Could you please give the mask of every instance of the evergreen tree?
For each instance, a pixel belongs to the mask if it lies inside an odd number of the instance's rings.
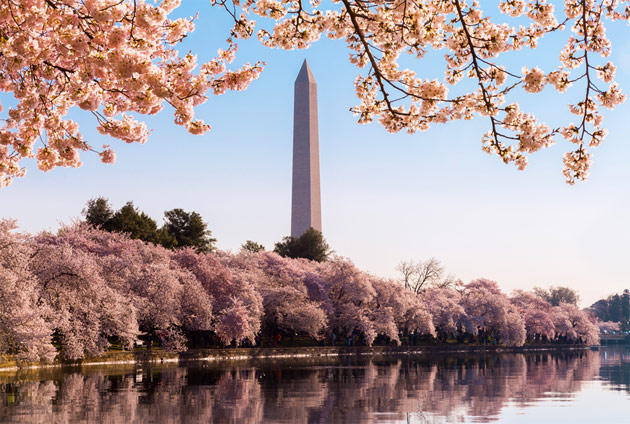
[[[193,247],[199,252],[214,251],[216,239],[211,237],[211,231],[207,229],[207,225],[197,212],[188,213],[178,208],[165,212],[165,223],[163,227],[159,228],[154,220],[146,214],[138,210],[130,201],[114,213],[108,201],[103,196],[87,201],[86,207],[82,212],[89,224],[96,228],[111,232],[127,233],[132,238],[154,243],[170,249],[181,247]]]
[[[122,208],[115,212],[111,219],[107,220],[102,226],[105,231],[127,233],[133,239],[138,239],[149,242],[155,243],[159,242],[157,234],[158,228],[156,222],[146,214],[136,209],[132,202],[128,201]]]
[[[253,241],[249,240],[248,240],[241,246],[241,250],[244,251],[252,253],[256,253],[267,250],[266,249],[263,245]]]
[[[621,296],[621,306],[620,327],[622,331],[630,331],[630,290],[626,289]]]
[[[198,252],[205,252],[214,251],[216,239],[212,238],[211,231],[207,229],[207,225],[203,220],[200,214],[196,212],[187,213],[183,209],[177,208],[164,213],[166,222],[163,228],[172,237],[167,240],[167,244],[175,240],[177,244],[169,247],[185,247],[187,246],[195,248]]]
[[[86,222],[96,228],[101,228],[107,221],[111,219],[114,213],[110,205],[108,200],[102,197],[88,200],[86,207],[82,212],[86,219]]]
[[[299,237],[285,236],[283,240],[275,244],[274,251],[283,257],[298,258],[303,258],[320,262],[326,261],[330,252],[329,246],[326,242],[321,232],[311,227],[303,234]]]
[[[630,331],[630,290],[625,289],[622,294],[614,294],[609,296],[605,299],[601,299],[594,303],[590,308],[596,317],[601,321],[606,321],[619,322],[621,331]]]

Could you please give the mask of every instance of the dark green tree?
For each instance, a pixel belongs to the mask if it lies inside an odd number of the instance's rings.
[[[96,228],[102,228],[107,221],[111,219],[114,214],[108,200],[102,197],[92,199],[88,200],[85,208],[83,209],[82,214],[85,216],[86,222]]]
[[[127,233],[131,238],[159,244],[170,249],[190,246],[201,252],[214,251],[216,239],[212,238],[206,224],[197,212],[188,213],[181,209],[175,209],[165,212],[165,223],[163,227],[159,228],[154,220],[146,214],[138,210],[131,201],[114,213],[107,199],[99,197],[88,201],[85,208],[82,212],[89,224],[104,231]]]
[[[207,225],[203,220],[200,214],[196,212],[188,213],[179,208],[164,212],[166,222],[163,228],[172,238],[176,241],[176,245],[170,247],[185,247],[187,246],[195,248],[198,252],[207,252],[215,250],[216,239],[212,238],[211,231],[207,229]]]
[[[619,294],[615,294],[608,297],[608,314],[610,318],[610,321],[621,322],[622,318],[622,299]]]
[[[253,241],[249,240],[248,240],[241,246],[241,250],[244,251],[252,253],[256,253],[267,250],[266,249],[263,245]]]
[[[159,244],[168,249],[174,249],[178,247],[178,242],[176,238],[171,234],[167,230],[164,226],[157,230],[156,235],[156,244]]]
[[[273,251],[284,257],[297,258],[303,258],[320,262],[326,261],[330,253],[330,249],[321,232],[311,227],[299,237],[285,236],[282,241],[276,243]]]
[[[577,291],[568,287],[559,286],[555,287],[550,285],[549,289],[545,289],[538,287],[534,288],[534,293],[548,302],[552,304],[552,306],[557,306],[561,303],[567,303],[577,305],[579,298]]]
[[[601,299],[594,303],[590,308],[596,317],[601,321],[606,321],[619,322],[621,331],[630,331],[630,290],[626,289],[620,294],[614,294],[609,296],[605,299]]]
[[[133,239],[138,239],[149,242],[155,243],[159,242],[157,234],[158,228],[156,222],[146,214],[136,209],[132,202],[128,201],[124,206],[114,213],[114,215],[101,226],[105,231],[127,233]]]
[[[630,290],[626,289],[621,296],[622,302],[622,310],[620,323],[620,327],[622,331],[630,331]]]
[[[596,302],[590,306],[590,309],[597,318],[601,321],[613,321],[610,316],[610,305],[609,301],[610,297],[607,299],[601,299]]]

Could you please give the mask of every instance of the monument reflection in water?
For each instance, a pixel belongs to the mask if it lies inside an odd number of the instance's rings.
[[[583,422],[584,410],[597,407],[598,422],[621,422],[617,416],[607,416],[606,396],[630,418],[630,351],[622,349],[605,349],[600,351],[572,351],[559,353],[468,355],[422,358],[408,356],[364,359],[357,358],[237,362],[226,364],[197,363],[181,366],[83,368],[79,370],[43,370],[0,376],[0,422],[57,423],[97,422],[102,423],[194,423],[198,422],[241,423],[280,422],[290,423],[373,422],[435,423],[446,422],[514,422],[515,417],[527,422],[528,413],[541,405],[562,405],[547,422]],[[584,389],[598,391],[597,404],[572,404]],[[506,410],[517,411],[516,415],[506,416]]]

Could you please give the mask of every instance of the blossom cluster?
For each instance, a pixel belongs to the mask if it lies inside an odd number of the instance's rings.
[[[18,106],[9,108],[0,133],[0,188],[26,173],[20,162],[26,158],[36,158],[39,169],[48,170],[58,166],[80,166],[80,152],[96,148],[83,139],[77,124],[66,117],[70,109],[76,106],[95,115],[98,132],[128,142],[145,142],[149,131],[135,116],[159,113],[165,102],[174,108],[175,122],[194,134],[204,134],[211,126],[194,117],[194,107],[206,101],[208,91],[218,95],[228,90],[243,90],[260,74],[263,64],[246,65],[235,71],[226,69],[236,51],[235,39],[256,36],[266,47],[287,49],[306,48],[323,36],[344,40],[350,51],[350,62],[363,70],[354,83],[359,104],[352,108],[360,123],[380,122],[389,132],[427,130],[434,124],[481,116],[489,120],[490,129],[482,138],[482,149],[524,170],[528,155],[552,144],[559,133],[572,144],[564,159],[564,173],[569,184],[587,178],[592,154],[587,151],[599,145],[606,136],[598,106],[613,109],[626,99],[615,81],[615,65],[607,60],[612,48],[606,33],[605,21],[630,21],[629,0],[563,0],[500,0],[497,13],[484,14],[489,5],[476,0],[334,0],[325,10],[319,1],[275,0],[212,0],[211,4],[225,9],[235,21],[226,50],[220,50],[215,58],[198,67],[195,54],[180,55],[175,46],[194,29],[194,19],[168,18],[182,0],[161,0],[154,6],[143,0],[31,0],[24,2],[0,0],[0,90],[13,94]],[[553,126],[539,122],[534,113],[514,113],[516,103],[508,99],[522,88],[523,93],[538,94],[549,86],[561,93],[575,86],[585,91],[568,106],[579,122]],[[506,67],[501,58],[538,46],[548,33],[571,30],[556,63],[523,68],[521,72]],[[400,68],[402,54],[426,61],[428,52],[444,51],[444,79],[427,79],[413,70]],[[115,154],[98,152],[105,163],[114,162]],[[262,24],[252,20],[251,15],[262,17]],[[450,88],[467,79],[456,91]]]
[[[556,135],[561,134],[578,148],[565,154],[564,171],[568,184],[587,178],[592,155],[585,150],[600,145],[606,134],[596,105],[612,109],[626,99],[614,80],[615,66],[611,61],[603,62],[610,54],[611,44],[605,33],[605,21],[630,20],[630,8],[627,0],[566,0],[559,2],[544,0],[501,0],[498,5],[500,14],[490,13],[492,19],[483,12],[491,7],[476,0],[411,1],[407,0],[337,0],[333,10],[322,10],[319,0],[307,3],[293,0],[263,0],[243,2],[232,0],[213,0],[231,13],[235,21],[233,32],[245,38],[255,33],[264,45],[284,49],[305,48],[325,34],[331,39],[344,39],[350,51],[350,62],[368,70],[357,77],[355,87],[359,104],[352,109],[361,124],[377,120],[390,132],[427,130],[433,124],[482,116],[490,120],[490,131],[482,137],[483,149],[522,169],[527,166],[527,156],[554,143]],[[520,87],[524,93],[540,93],[549,85],[562,94],[573,86],[584,88],[584,94],[569,110],[579,116],[580,123],[554,127],[541,123],[533,113],[515,113],[519,105],[507,99]],[[551,32],[564,32],[567,28],[571,31],[555,65],[546,64],[516,71],[507,69],[501,62],[503,56],[535,47]],[[410,69],[400,69],[402,54],[408,54],[421,61],[430,51],[445,51],[444,81],[427,79]],[[256,22],[248,18],[249,13],[262,17],[272,27],[255,30]],[[449,88],[465,79],[473,80],[460,90],[451,90],[459,94],[449,95]],[[241,7],[242,14],[233,13]],[[569,134],[568,128],[576,129]]]
[[[175,109],[175,122],[194,134],[202,134],[211,128],[194,117],[194,107],[206,101],[208,91],[218,95],[228,90],[242,90],[261,73],[262,64],[246,65],[238,70],[226,70],[227,66],[234,58],[235,44],[228,39],[228,50],[219,51],[216,58],[198,68],[196,56],[192,54],[180,55],[175,48],[194,28],[193,19],[169,19],[169,14],[180,5],[180,0],[163,0],[156,5],[140,0],[35,0],[25,1],[1,0],[0,5],[0,90],[12,94],[18,103],[7,110],[0,131],[0,188],[26,173],[20,162],[27,158],[36,158],[39,169],[46,171],[59,166],[76,167],[81,165],[80,152],[98,149],[83,138],[78,125],[67,117],[71,108],[76,107],[94,114],[99,133],[128,142],[146,142],[149,132],[144,124],[133,116],[157,114],[166,103]],[[98,152],[103,162],[112,163],[115,159],[114,151],[107,148]]]
[[[58,234],[42,233],[34,236],[15,233],[15,222],[3,220],[0,224],[0,332],[0,353],[12,353],[29,360],[52,360],[57,354],[51,339],[53,335],[61,346],[61,357],[72,359],[103,354],[114,337],[125,349],[131,348],[142,338],[158,339],[165,350],[186,350],[187,334],[194,332],[212,333],[223,345],[257,344],[259,337],[302,334],[315,338],[354,338],[369,346],[379,337],[389,342],[402,343],[404,339],[421,336],[441,340],[463,337],[518,346],[528,341],[553,341],[596,344],[600,338],[595,318],[573,305],[565,304],[555,307],[531,293],[517,291],[511,298],[501,292],[495,282],[479,278],[457,289],[433,287],[415,293],[398,282],[377,277],[358,270],[348,259],[338,258],[322,263],[299,259],[289,259],[270,252],[248,253],[198,253],[188,247],[173,251],[120,234],[94,229],[83,223],[61,229]]]

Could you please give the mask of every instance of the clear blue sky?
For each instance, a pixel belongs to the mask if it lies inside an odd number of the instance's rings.
[[[416,135],[386,133],[378,124],[359,126],[348,109],[356,103],[353,83],[358,71],[348,63],[348,53],[343,42],[324,39],[304,51],[267,50],[254,40],[241,43],[236,64],[263,59],[267,64],[264,74],[245,91],[212,98],[196,112],[214,128],[205,136],[193,136],[174,124],[170,109],[146,120],[153,133],[147,145],[129,145],[98,135],[92,117],[79,112],[75,114],[85,136],[93,145],[111,144],[119,155],[116,165],[103,165],[94,154],[85,154],[80,169],[58,169],[42,174],[32,162],[27,162],[28,175],[0,192],[0,216],[16,218],[25,231],[54,230],[78,217],[88,199],[104,195],[117,208],[130,200],[161,223],[163,211],[178,207],[201,213],[218,241],[218,248],[236,250],[249,238],[270,247],[290,232],[290,216],[293,82],[304,58],[308,59],[318,85],[323,232],[335,252],[351,258],[360,268],[382,276],[396,276],[395,267],[401,260],[439,258],[448,270],[466,282],[479,276],[496,280],[504,290],[563,284],[579,290],[585,307],[599,298],[630,287],[627,268],[630,237],[629,159],[628,102],[604,117],[610,136],[595,153],[590,181],[570,187],[562,175],[562,154],[571,147],[561,140],[548,150],[531,155],[529,168],[523,173],[482,152],[479,142],[488,125],[484,119],[446,124]],[[222,13],[203,3],[196,29],[180,50],[194,50],[202,61],[212,57],[227,36],[228,22]],[[545,118],[550,125],[558,125],[566,114],[566,104],[584,95],[578,88],[562,96],[547,88],[540,94],[523,98],[523,107]],[[620,86],[630,95],[630,45],[628,28],[618,24],[609,33],[614,43],[612,59],[617,63]],[[558,44],[554,48],[526,54],[527,64],[549,70],[556,67]],[[430,60],[415,69],[432,78],[438,68]],[[177,13],[187,16],[195,12],[182,7]],[[184,1],[187,8],[201,3]],[[6,106],[10,101],[5,94],[1,99]]]

